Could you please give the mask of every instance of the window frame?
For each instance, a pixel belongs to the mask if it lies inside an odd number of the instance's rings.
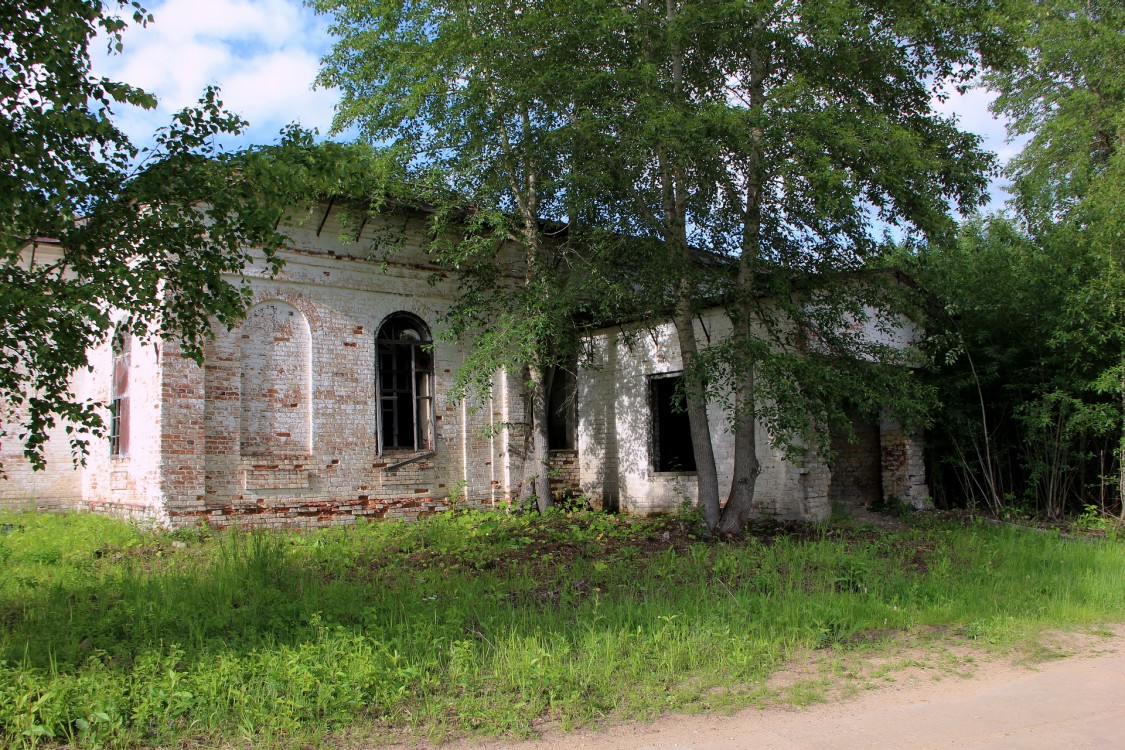
[[[128,457],[130,448],[129,411],[129,374],[131,366],[131,335],[120,328],[114,332],[111,344],[110,422],[108,436],[110,457],[117,459]]]
[[[380,324],[375,335],[375,427],[378,455],[390,452],[434,452],[436,443],[435,358],[429,328],[421,318],[409,312],[396,312],[386,317]],[[411,422],[413,435],[412,444],[404,444],[398,435],[400,398],[408,392],[412,408]],[[398,387],[397,378],[406,373],[406,368],[398,366],[398,357],[408,353],[410,388]],[[395,444],[387,446],[384,435],[385,405],[389,405]],[[392,338],[396,324],[402,324],[417,331],[419,339]],[[388,395],[384,386],[384,374],[389,374],[394,385]],[[429,366],[419,360],[419,353],[427,354]],[[390,361],[385,360],[385,349],[390,349]]]

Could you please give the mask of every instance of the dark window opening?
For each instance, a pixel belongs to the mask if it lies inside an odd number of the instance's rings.
[[[682,378],[679,374],[649,377],[649,392],[652,421],[652,439],[653,469],[658,472],[693,472],[697,470],[691,439],[689,419],[683,403],[682,395],[678,392]]]
[[[576,375],[570,370],[560,367],[555,369],[551,384],[548,402],[548,445],[551,450],[572,450],[576,448],[576,432],[577,412],[576,408],[577,386]]]
[[[379,450],[433,450],[434,421],[433,390],[434,371],[429,332],[424,323],[413,315],[398,313],[387,319],[377,333],[376,349],[377,430]]]
[[[109,433],[110,455],[116,457],[128,456],[129,450],[129,377],[131,346],[131,336],[120,328],[114,335],[112,342],[113,353]]]

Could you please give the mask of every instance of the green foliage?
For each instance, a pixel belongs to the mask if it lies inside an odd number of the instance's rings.
[[[1069,276],[1050,341],[1059,352],[1089,364],[1090,370],[1081,381],[1062,391],[1074,402],[1071,409],[1083,429],[1098,435],[1117,434],[1118,501],[1125,516],[1125,246],[1121,241],[1125,220],[1121,207],[1125,177],[1125,152],[1120,148],[1125,131],[1125,80],[1118,62],[1125,53],[1125,40],[1121,33],[1125,10],[1118,2],[1069,2],[1032,4],[1029,19],[1029,57],[1026,65],[989,81],[1001,94],[994,107],[1013,118],[1012,133],[1032,136],[1025,148],[1009,167],[1014,179],[1015,206],[1036,243],[1060,262]],[[1115,410],[1107,406],[1111,400],[1118,402]]]
[[[1075,510],[1100,491],[1111,464],[1121,418],[1112,392],[1106,393],[1097,386],[1107,370],[1113,371],[1117,355],[1113,349],[1089,350],[1068,344],[1058,333],[1067,320],[1069,302],[1089,278],[1080,270],[1085,252],[1079,245],[1048,250],[1003,218],[966,224],[956,246],[925,248],[911,269],[943,308],[927,324],[930,353],[935,363],[932,381],[943,397],[931,443],[937,469],[935,489],[945,503],[968,497],[998,513],[1011,502],[1034,513],[1056,517],[1068,510]]]
[[[725,405],[730,415],[738,413],[727,386],[739,373],[754,368],[757,399],[752,405],[742,405],[742,411],[752,415],[768,432],[771,443],[796,460],[808,454],[829,455],[832,434],[851,435],[851,410],[874,419],[893,414],[907,429],[922,430],[930,423],[929,411],[936,403],[933,386],[917,377],[911,368],[922,361],[918,351],[858,340],[832,349],[832,354],[785,346],[767,338],[763,340],[729,340],[702,350],[696,364],[712,383],[711,398]],[[839,318],[836,322],[846,331],[839,335],[848,336],[847,329]]]
[[[871,345],[857,329],[894,327],[889,294],[853,275],[840,282],[832,276],[864,268],[880,246],[871,227],[876,220],[931,239],[951,233],[950,202],[965,209],[980,202],[990,161],[973,138],[930,104],[941,85],[964,85],[983,65],[1006,63],[1014,53],[1008,3],[692,2],[478,3],[314,0],[313,7],[332,16],[337,41],[318,80],[344,91],[335,127],[358,125],[368,141],[392,140],[404,161],[443,173],[455,199],[434,213],[438,256],[456,268],[463,292],[448,321],[449,334],[476,342],[457,384],[485,389],[496,368],[529,369],[533,405],[551,367],[566,366],[581,354],[575,323],[675,315],[689,386],[685,394],[698,452],[704,449],[703,383],[725,398],[738,435],[757,416],[786,447],[820,439],[842,413],[824,394],[848,395],[865,409],[888,404],[914,418],[924,411],[924,390],[890,367],[874,378],[858,376],[863,361],[903,364],[898,349]],[[701,308],[726,303],[736,327],[734,339],[694,361],[694,318]],[[709,492],[705,514],[712,525],[718,516],[718,492]],[[701,491],[713,463],[698,455]]]
[[[744,705],[762,697],[764,680],[797,648],[850,648],[864,632],[946,628],[1003,645],[1037,630],[1123,617],[1125,551],[1116,540],[1077,541],[1005,527],[920,520],[914,528],[878,533],[827,527],[762,525],[743,543],[693,540],[687,523],[675,518],[633,519],[600,514],[551,512],[546,514],[449,513],[410,523],[383,522],[304,533],[152,533],[96,516],[0,515],[5,572],[0,585],[0,743],[14,747],[256,746],[291,747],[332,743],[332,732],[406,731],[526,734],[544,717],[565,726],[715,705]]]
[[[1108,532],[1116,529],[1118,525],[1117,520],[1107,516],[1098,506],[1091,504],[1087,504],[1083,509],[1081,513],[1073,520],[1076,527],[1083,530]]]
[[[587,27],[597,22],[561,2],[501,4],[488,3],[312,0],[309,5],[332,18],[331,32],[337,37],[332,51],[324,60],[318,83],[340,89],[343,96],[333,125],[337,131],[356,126],[367,143],[393,142],[392,157],[429,177],[429,220],[434,258],[454,272],[461,292],[445,315],[442,335],[474,344],[455,376],[453,395],[461,397],[487,394],[500,367],[528,383],[531,451],[525,463],[525,497],[536,495],[541,509],[552,501],[545,469],[547,447],[546,400],[554,368],[571,367],[582,355],[578,326],[592,319],[605,319],[621,292],[604,270],[613,264],[588,218],[591,213],[580,176],[579,129],[574,126],[574,86],[582,80],[570,66],[577,38],[570,22]]]
[[[197,359],[213,324],[230,326],[243,312],[250,290],[229,279],[251,261],[251,247],[264,254],[267,267],[276,270],[283,237],[275,229],[283,209],[299,198],[305,187],[293,180],[299,170],[281,164],[311,146],[309,134],[288,130],[278,146],[225,154],[215,143],[220,136],[239,133],[246,123],[223,108],[217,89],[206,89],[198,104],[175,114],[170,124],[155,134],[152,148],[138,150],[113,121],[117,107],[155,107],[155,98],[137,87],[92,76],[87,46],[100,33],[118,50],[128,24],[144,25],[152,19],[137,2],[86,0],[19,0],[0,9],[0,43],[5,51],[0,96],[0,351],[0,399],[3,423],[18,426],[28,460],[40,469],[46,432],[57,423],[65,424],[75,458],[83,456],[89,435],[104,428],[95,403],[74,399],[69,378],[86,364],[86,351],[103,342],[117,323],[145,339],[158,333],[178,340],[187,354]]]
[[[1012,135],[1031,136],[1029,143],[1011,163],[1017,208],[1036,236],[1054,230],[1101,204],[1103,210],[1120,195],[1122,158],[1120,140],[1125,92],[1125,76],[1117,63],[1125,53],[1125,43],[1120,32],[1125,19],[1125,10],[1119,2],[1087,2],[1075,0],[1027,3],[1027,58],[1025,64],[991,75],[986,82],[1001,94],[993,107],[1012,118]],[[1111,211],[1100,218],[1120,223],[1120,211]]]
[[[667,245],[671,280],[662,267],[650,283],[666,287],[654,297],[674,310],[687,377],[686,404],[693,423],[701,500],[709,526],[720,521],[717,492],[701,497],[712,464],[700,448],[703,415],[692,416],[692,405],[706,394],[724,400],[735,434],[735,482],[722,523],[723,532],[737,532],[748,513],[758,467],[756,421],[763,423],[770,438],[786,449],[827,443],[829,427],[842,421],[847,399],[867,412],[889,407],[915,423],[923,423],[928,388],[910,383],[899,348],[875,345],[861,333],[865,327],[885,333],[901,321],[896,296],[856,271],[870,271],[880,250],[876,221],[931,240],[953,232],[950,204],[966,209],[980,203],[991,162],[976,140],[931,106],[940,87],[964,85],[983,65],[1005,64],[1015,52],[1009,3],[787,3],[705,2],[631,3],[604,2],[586,8],[601,20],[597,34],[572,43],[585,79],[598,82],[575,97],[590,157],[584,162],[604,185],[599,194],[607,222],[617,231]],[[735,325],[731,339],[693,354],[694,315],[721,300]]]
[[[1125,83],[1118,61],[1125,52],[1121,3],[1029,2],[1020,18],[1027,24],[1027,57],[1021,64],[988,75],[987,84],[1000,93],[994,108],[1011,118],[1010,134],[1030,137],[1022,152],[1009,163],[1015,215],[967,224],[957,245],[925,249],[918,272],[944,309],[931,325],[931,343],[940,362],[937,379],[946,406],[937,421],[945,431],[935,453],[949,469],[938,476],[947,497],[961,495],[978,500],[998,513],[1011,499],[1031,511],[1054,517],[1094,502],[1102,509],[1120,504],[1125,487],[1125,256],[1121,240],[1125,155],[1120,147],[1125,113]]]
[[[795,3],[696,2],[623,4],[594,4],[621,40],[621,50],[602,36],[590,47],[604,78],[613,78],[593,112],[609,120],[605,130],[616,139],[603,158],[625,162],[633,179],[624,188],[645,198],[643,208],[616,207],[643,234],[660,234],[661,190],[681,191],[694,243],[724,255],[739,256],[766,272],[771,262],[796,273],[853,262],[878,249],[872,218],[933,237],[953,229],[946,201],[969,207],[980,202],[989,160],[976,141],[930,107],[934,87],[964,85],[982,65],[1006,64],[1016,52],[1010,3],[985,7],[975,3],[896,4],[843,2]],[[683,169],[677,185],[667,184],[658,170],[658,151],[667,170]],[[628,193],[621,200],[637,203]]]

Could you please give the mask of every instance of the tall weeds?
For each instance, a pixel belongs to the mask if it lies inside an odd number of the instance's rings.
[[[759,696],[764,679],[800,647],[849,648],[859,634],[940,626],[998,642],[1036,629],[1125,618],[1125,546],[1118,541],[1070,541],[1051,535],[987,526],[927,522],[893,534],[805,527],[735,545],[693,539],[686,524],[673,519],[643,521],[588,514],[511,517],[498,514],[447,514],[414,524],[382,523],[310,533],[149,532],[93,516],[5,515],[0,524],[0,742],[12,746],[135,747],[211,743],[290,747],[355,726],[526,734],[536,719],[550,718],[568,726],[612,715],[627,717],[725,702],[740,704]]]

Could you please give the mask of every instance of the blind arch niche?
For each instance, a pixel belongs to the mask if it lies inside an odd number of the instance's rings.
[[[240,446],[242,455],[307,455],[311,453],[311,332],[305,315],[289,304],[276,299],[257,304],[249,311],[241,329],[241,399]]]

